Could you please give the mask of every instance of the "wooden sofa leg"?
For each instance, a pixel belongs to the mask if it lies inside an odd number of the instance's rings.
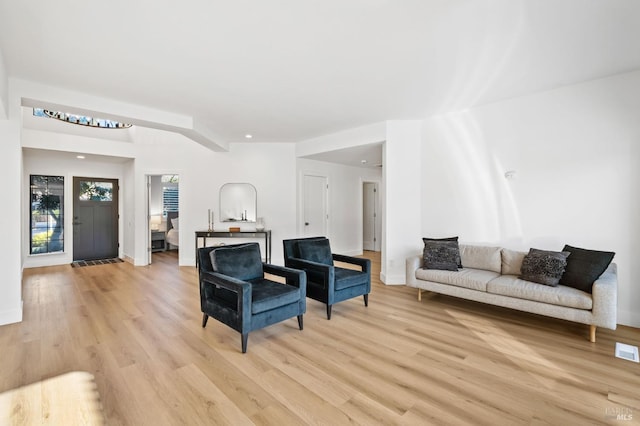
[[[418,301],[421,301],[421,298],[422,290],[418,288]]]
[[[596,326],[591,324],[590,327],[590,338],[589,336],[590,342],[595,343],[596,341]]]
[[[208,319],[209,316],[207,314],[203,314],[202,325],[203,328],[205,328],[207,323]]]

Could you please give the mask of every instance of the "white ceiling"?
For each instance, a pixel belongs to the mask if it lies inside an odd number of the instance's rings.
[[[255,135],[251,142],[294,142],[389,119],[415,119],[640,68],[640,0],[346,0],[185,0],[179,1],[115,0],[98,4],[66,0],[47,2],[0,0],[0,45],[8,75],[130,103],[197,117],[229,142],[245,141],[246,132]]]

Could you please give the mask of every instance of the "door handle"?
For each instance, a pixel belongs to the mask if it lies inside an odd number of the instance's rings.
[[[308,226],[310,224],[307,222],[305,222],[305,226]]]
[[[83,223],[79,222],[74,222],[71,224],[75,225],[79,225]]]

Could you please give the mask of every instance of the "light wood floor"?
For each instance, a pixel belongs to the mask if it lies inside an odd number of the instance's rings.
[[[212,319],[202,330],[196,268],[178,267],[175,253],[154,254],[154,265],[138,268],[126,263],[76,268],[61,266],[24,270],[24,322],[0,327],[0,392],[72,371],[86,371],[94,374],[108,425],[211,424],[322,424],[331,425],[354,424],[549,424],[560,425],[609,424],[637,424],[640,420],[640,364],[613,358],[615,341],[640,345],[640,330],[621,326],[615,332],[599,328],[597,344],[587,341],[589,327],[428,293],[418,303],[417,290],[399,286],[383,286],[379,281],[379,256],[367,253],[374,261],[373,286],[368,309],[360,298],[334,305],[332,321],[326,321],[325,306],[309,299],[302,332],[298,330],[295,318],[250,334],[247,355],[240,352],[240,334]],[[627,416],[627,421],[616,420],[617,415]]]

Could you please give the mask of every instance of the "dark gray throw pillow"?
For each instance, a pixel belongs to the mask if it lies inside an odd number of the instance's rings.
[[[458,236],[454,236],[456,237],[439,238],[435,238],[423,237],[422,239],[424,244],[428,241],[453,241],[458,242]],[[458,256],[457,266],[458,268],[462,268],[463,266],[462,265],[460,256]]]
[[[578,289],[586,292],[591,293],[593,282],[598,279],[607,268],[615,256],[614,252],[597,251],[573,247],[569,245],[565,245],[563,251],[571,253],[567,261],[567,265],[564,273],[560,280],[560,284]]]
[[[242,280],[246,281],[263,277],[263,268],[259,245],[256,243],[250,243],[246,244],[225,246],[213,249],[210,253],[210,257],[213,269],[216,272]]]
[[[567,263],[567,258],[570,252],[560,252],[540,250],[531,248],[528,254],[524,256],[521,268],[521,274],[519,278],[525,280],[551,286],[557,286],[565,270]]]
[[[329,239],[320,239],[318,240],[304,240],[297,243],[298,252],[301,259],[307,260],[328,265],[333,265],[333,260]]]
[[[423,268],[428,269],[432,269],[457,271],[460,257],[458,242],[456,241],[444,241],[424,240],[423,259]]]

